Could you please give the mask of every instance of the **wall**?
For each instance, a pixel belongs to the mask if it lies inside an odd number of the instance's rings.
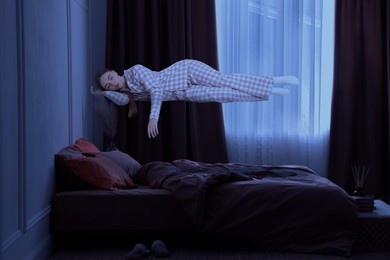
[[[41,0],[38,5],[35,0],[3,0],[0,15],[0,82],[1,86],[0,97],[0,118],[1,122],[0,133],[0,162],[1,240],[0,259],[45,259],[52,251],[52,239],[50,233],[51,198],[54,191],[54,168],[53,155],[62,148],[72,143],[80,136],[100,144],[101,129],[93,110],[92,98],[89,94],[93,71],[97,67],[104,65],[105,13],[105,0],[92,1],[84,0]],[[94,26],[103,26],[101,30],[96,30]],[[90,44],[97,41],[102,41],[99,45]]]

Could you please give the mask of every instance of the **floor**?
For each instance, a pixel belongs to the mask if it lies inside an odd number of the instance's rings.
[[[365,250],[354,249],[351,256],[347,258],[333,255],[306,254],[287,252],[265,252],[250,248],[208,240],[203,237],[185,237],[178,235],[157,238],[165,242],[171,254],[169,259],[218,260],[240,259],[251,260],[259,259],[272,260],[316,259],[337,260],[341,259],[362,260],[381,260],[390,259],[390,226],[389,222],[390,216],[390,206],[380,201],[375,200],[376,209],[374,212],[362,213],[359,214],[360,219],[359,234],[356,245],[361,248],[366,246]],[[137,243],[143,243],[148,248],[153,241],[149,235],[144,236],[140,234],[130,238],[127,236],[117,236],[113,237],[105,236],[99,237],[93,236],[79,237],[81,236],[66,238],[54,239],[55,249],[49,260],[53,260],[68,259],[72,260],[121,259],[125,259],[127,255]],[[387,250],[376,248],[380,245]],[[153,257],[148,257],[148,259],[153,259]]]
[[[296,259],[319,260],[339,260],[343,259],[360,260],[381,260],[390,259],[390,251],[370,251],[354,250],[351,256],[347,258],[333,255],[307,254],[287,252],[269,252],[261,251],[251,248],[236,247],[231,244],[228,245],[209,241],[192,242],[187,239],[185,240],[176,239],[175,241],[169,240],[163,240],[172,255],[168,259],[219,260],[255,260],[259,259],[272,260],[292,260]],[[104,244],[101,240],[96,242],[91,240],[82,242],[79,241],[75,243],[66,241],[59,246],[50,257],[49,260],[73,260],[120,259],[125,259],[127,255],[135,245],[137,243],[143,243],[148,249],[153,241],[149,240],[138,240],[137,239],[127,241],[123,240]],[[146,259],[155,259],[153,256]]]
[[[349,258],[325,255],[312,255],[292,253],[268,252],[246,252],[230,250],[224,250],[224,251],[213,249],[215,250],[207,249],[201,250],[197,249],[175,248],[170,250],[171,254],[171,257],[165,259],[204,260],[255,260],[259,259],[270,260],[293,260],[297,259],[314,260],[339,260],[343,259],[360,260],[381,260],[390,259],[390,255],[389,254],[369,252],[355,254]],[[96,249],[89,249],[54,252],[48,260],[74,260],[78,259],[92,260],[101,259],[99,260],[108,259],[125,259],[127,253],[128,255],[128,250],[122,249],[103,249],[100,248]],[[157,259],[153,257],[149,257],[146,259]]]

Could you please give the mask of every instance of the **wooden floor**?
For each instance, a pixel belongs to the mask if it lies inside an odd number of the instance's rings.
[[[354,250],[352,256],[348,258],[332,255],[307,254],[282,252],[266,252],[247,247],[238,247],[231,244],[225,244],[206,241],[194,243],[187,240],[181,240],[179,239],[175,241],[163,240],[171,253],[171,257],[164,259],[207,260],[255,260],[259,259],[272,260],[292,260],[296,259],[319,260],[339,260],[343,259],[360,260],[381,260],[390,259],[390,251],[385,251],[379,252]],[[50,256],[49,260],[58,260],[62,259],[79,260],[125,259],[126,255],[132,250],[136,243],[143,243],[148,249],[153,241],[147,240],[136,240],[126,241],[125,240],[108,243],[86,241],[74,243],[65,242],[58,245],[52,255]],[[147,259],[158,259],[149,256]]]
[[[372,246],[381,245],[389,251],[379,251],[361,250],[355,249],[350,257],[347,258],[333,255],[325,255],[305,254],[281,252],[266,252],[247,247],[238,246],[231,243],[229,244],[212,240],[208,240],[203,237],[172,235],[158,237],[153,234],[152,238],[163,240],[167,246],[171,254],[169,259],[202,260],[242,260],[255,260],[259,259],[272,260],[316,259],[333,260],[341,259],[362,260],[390,260],[390,215],[390,206],[380,201],[375,201],[376,211],[369,213],[359,213],[359,233],[356,245],[362,248],[379,248]],[[153,241],[150,235],[132,235],[129,239],[129,235],[111,237],[106,235],[99,237],[89,235],[84,237],[61,237],[61,239],[54,239],[55,249],[49,260],[71,259],[69,260],[124,259],[137,243],[143,243],[148,248]],[[153,259],[152,256],[146,259]],[[364,225],[368,225],[363,230]]]
[[[336,260],[340,259],[365,260],[381,260],[390,259],[390,255],[387,253],[381,253],[367,252],[355,254],[348,258],[325,255],[312,255],[291,253],[269,252],[251,252],[235,251],[230,249],[226,250],[209,249],[205,250],[199,249],[174,248],[171,252],[171,257],[164,259],[203,260],[256,260],[260,259],[271,260],[303,260]],[[107,249],[98,248],[94,249],[90,249],[63,251],[54,252],[49,260],[69,259],[70,260],[82,260],[124,259],[129,250],[125,249]],[[149,257],[146,259],[158,259],[153,257]]]

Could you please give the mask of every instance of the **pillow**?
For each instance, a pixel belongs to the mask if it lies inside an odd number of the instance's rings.
[[[67,159],[73,159],[80,158],[84,157],[82,153],[71,146],[69,146],[64,148],[54,156],[55,160],[56,182],[56,192],[66,191],[73,190],[83,190],[90,189],[95,188],[78,177],[73,173],[73,171],[63,162]]]
[[[76,176],[93,186],[99,188],[109,190],[114,190],[132,188],[138,186],[133,183],[131,179],[123,169],[114,162],[106,157],[98,154],[94,157],[85,157],[73,159],[69,159],[65,160],[65,164],[73,171]]]
[[[129,99],[128,95],[120,92],[114,91],[104,91],[104,96],[110,100],[114,103],[119,106],[125,105],[129,103]]]
[[[82,151],[81,153],[78,149],[77,149],[71,146],[69,146],[64,148],[59,152],[55,155],[55,156],[62,159],[72,159],[76,158],[83,157]]]
[[[129,155],[126,153],[122,152],[118,150],[114,150],[112,151],[111,151],[96,153],[95,154],[104,156],[105,157],[113,161],[114,162],[124,170],[130,178],[133,178],[137,171],[141,168],[141,164],[134,159]]]
[[[83,153],[87,153],[89,152],[93,153],[96,152],[100,152],[100,150],[92,143],[86,139],[84,138],[80,138],[75,141],[75,144],[72,145],[73,148]]]

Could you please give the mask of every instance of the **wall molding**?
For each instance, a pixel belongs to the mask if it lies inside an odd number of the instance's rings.
[[[52,253],[53,245],[53,238],[50,232],[50,217],[46,214],[46,218],[42,219],[34,224],[29,231],[24,234],[20,232],[16,232],[9,238],[4,246],[2,251],[4,259],[46,259]]]
[[[49,205],[49,206],[45,208],[41,211],[37,213],[34,217],[29,220],[26,225],[26,231],[28,231],[33,228],[36,224],[45,218],[48,217],[51,212],[51,205]]]
[[[74,2],[80,6],[87,14],[88,12],[88,7],[89,9],[88,1],[84,0],[83,2],[79,0],[73,0],[73,2]]]
[[[7,249],[23,236],[23,234],[21,230],[18,230],[14,232],[9,238],[4,241],[3,240],[2,247],[2,252],[6,251]]]
[[[3,252],[12,245],[23,236],[23,234],[30,230],[38,223],[48,217],[51,212],[51,205],[42,210],[37,214],[25,225],[27,229],[23,230],[19,229],[20,230],[15,231],[11,236],[2,243],[2,250]],[[48,241],[46,244],[50,243]]]
[[[91,80],[91,75],[95,74],[92,72],[92,49],[93,49],[91,45],[92,39],[92,12],[91,1],[88,1],[88,31],[89,35],[88,36],[88,40],[87,44],[89,52],[88,53],[88,72],[90,76],[89,78],[90,80],[88,85],[92,86],[96,83],[94,83],[95,77],[93,76]],[[89,112],[88,122],[86,128],[87,135],[88,135],[90,140],[91,140],[95,139],[93,137],[94,123],[93,117],[94,118],[93,97],[92,95],[87,95],[87,99]]]
[[[72,41],[71,10],[71,1],[73,0],[67,0],[66,4],[67,12],[67,35],[68,67],[67,65],[68,73],[68,120],[69,144],[72,144],[74,142],[73,138],[73,108],[72,97],[73,93],[72,70]]]
[[[26,259],[43,259],[43,257],[46,257],[51,254],[52,248],[53,246],[52,237],[50,236],[43,240],[34,247],[25,258]]]
[[[25,56],[24,49],[25,51],[24,36],[25,31],[24,24],[24,0],[17,0],[16,7],[17,45],[17,62],[18,70],[17,74],[18,80],[18,146],[18,166],[19,164],[18,173],[19,180],[18,189],[18,220],[19,228],[23,234],[26,232],[26,193],[26,153],[25,149],[26,145],[25,104]]]

